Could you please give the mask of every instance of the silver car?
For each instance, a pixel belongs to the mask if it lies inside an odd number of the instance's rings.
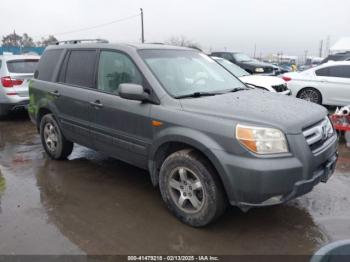
[[[40,57],[32,55],[11,55],[9,54],[0,56],[0,117],[6,116],[9,112],[15,110],[19,109],[26,108],[29,102],[28,87],[29,80],[34,77],[34,72],[38,63]]]

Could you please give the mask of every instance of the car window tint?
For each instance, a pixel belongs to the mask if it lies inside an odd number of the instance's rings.
[[[324,67],[326,68],[322,68],[315,71],[316,75],[319,76],[329,76],[329,67]]]
[[[52,81],[53,75],[58,65],[58,63],[63,52],[63,50],[49,50],[44,53],[39,61],[39,63],[37,69],[38,73],[37,74],[37,79],[45,81]]]
[[[102,91],[113,93],[118,93],[119,84],[126,83],[142,84],[142,77],[140,73],[134,64],[129,57],[124,54],[118,52],[108,51],[101,51],[98,72],[98,89]]]
[[[329,71],[330,76],[335,77],[346,78],[350,78],[350,66],[346,66],[344,65],[342,66],[338,66],[330,67],[330,73]]]
[[[316,75],[319,76],[335,77],[344,78],[350,78],[350,66],[344,65],[340,66],[332,66],[320,69],[316,71]]]
[[[8,71],[12,73],[34,73],[35,69],[36,70],[39,60],[40,59],[22,59],[20,60],[16,60],[8,61],[7,64]]]
[[[67,65],[65,78],[65,82],[69,84],[86,87],[93,87],[94,71],[96,56],[96,50],[73,50],[70,54]]]

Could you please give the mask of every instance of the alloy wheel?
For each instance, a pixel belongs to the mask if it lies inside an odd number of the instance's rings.
[[[54,152],[57,150],[58,142],[58,136],[57,131],[55,127],[52,123],[46,123],[45,127],[44,128],[44,135],[45,143],[47,147],[50,152]]]
[[[201,181],[196,173],[187,168],[183,167],[178,167],[173,170],[170,175],[168,185],[171,197],[177,207],[184,211],[188,213],[193,213],[198,212],[202,208],[206,198],[205,191]]]

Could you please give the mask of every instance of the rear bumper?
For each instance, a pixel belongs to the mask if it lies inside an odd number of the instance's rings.
[[[2,106],[3,110],[10,112],[10,111],[23,110],[23,109],[27,110],[28,108],[29,103],[29,99],[25,99],[15,103],[1,103],[1,108]]]
[[[274,205],[286,202],[292,199],[310,192],[319,182],[326,182],[334,171],[335,166],[337,159],[337,138],[335,134],[326,148],[315,156],[304,142],[306,148],[299,148],[302,153],[295,155],[292,153],[283,157],[276,158],[238,157],[223,151],[215,151],[215,155],[220,161],[221,170],[220,174],[231,205],[239,206],[244,208],[266,206]]]

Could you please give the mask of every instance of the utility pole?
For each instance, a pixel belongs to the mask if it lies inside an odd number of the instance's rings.
[[[320,43],[319,56],[320,57],[322,57],[323,53],[323,40],[321,40]]]
[[[141,42],[144,43],[144,29],[143,14],[143,10],[144,9],[140,8],[141,16]]]
[[[304,53],[305,57],[304,64],[307,64],[308,50],[305,50]]]

